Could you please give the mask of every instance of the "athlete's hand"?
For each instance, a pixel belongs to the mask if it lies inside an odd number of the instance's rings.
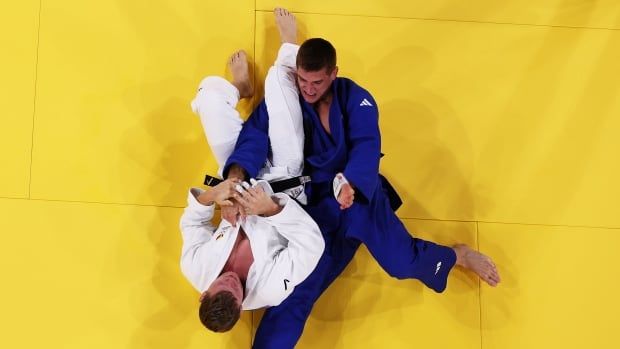
[[[340,205],[340,209],[343,210],[348,208],[352,206],[354,199],[355,191],[352,186],[348,183],[344,183],[342,186],[339,194],[337,200]]]
[[[222,219],[226,220],[235,226],[238,219],[241,216],[240,211],[240,205],[231,199],[236,192],[235,187],[240,181],[237,179],[227,179],[209,190],[201,194],[198,199],[200,203],[207,204],[214,202],[218,204],[221,208],[221,215]]]
[[[234,197],[236,201],[240,203],[246,215],[261,215],[270,216],[279,212],[280,212],[281,208],[270,196],[266,194],[264,190],[259,186],[251,187],[245,182],[235,188],[238,190]]]
[[[228,206],[232,206],[234,203],[230,200],[235,192],[234,188],[238,181],[236,180],[227,179],[214,187],[200,194],[197,199],[201,204],[206,205],[212,205],[215,201],[220,207]]]

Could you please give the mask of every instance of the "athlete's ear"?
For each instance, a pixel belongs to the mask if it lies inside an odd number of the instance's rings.
[[[333,80],[336,78],[338,70],[338,66],[336,66],[332,71],[332,73],[330,75],[330,79]]]

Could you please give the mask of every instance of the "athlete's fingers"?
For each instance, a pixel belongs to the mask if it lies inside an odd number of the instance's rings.
[[[257,188],[256,187],[252,187],[252,188],[247,189],[248,194],[250,195],[252,199],[257,199],[257,197],[259,193]]]
[[[248,199],[249,198],[245,192],[241,193],[236,193],[234,197],[241,205],[241,206],[245,207],[249,205],[250,203]]]

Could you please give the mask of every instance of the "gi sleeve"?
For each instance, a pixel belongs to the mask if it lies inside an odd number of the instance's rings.
[[[319,228],[312,218],[302,209],[300,205],[285,194],[277,193],[275,195],[283,208],[281,212],[273,216],[265,217],[268,222],[273,225],[278,233],[288,241],[287,247],[281,250],[275,258],[274,265],[269,277],[268,284],[278,288],[271,293],[281,295],[277,305],[289,295],[297,285],[304,281],[315,268],[325,248],[325,244]]]
[[[197,188],[193,188],[189,190],[188,199],[188,205],[185,209],[180,221],[180,227],[182,234],[183,242],[181,258],[181,269],[183,273],[197,289],[197,280],[199,280],[204,263],[201,263],[201,254],[208,252],[201,248],[211,240],[216,229],[211,223],[214,213],[214,205],[206,206],[198,202],[197,198],[204,190]]]
[[[348,160],[345,168],[343,174],[353,185],[356,191],[355,195],[356,199],[364,203],[371,201],[377,185],[379,169],[379,162],[381,155],[381,140],[378,119],[378,109],[374,100],[368,92],[365,92],[356,94],[356,98],[349,98],[354,101],[347,109],[348,113],[348,124],[345,131],[348,142]]]
[[[268,125],[269,119],[265,102],[263,100],[250,116],[244,124],[238,138],[233,152],[228,159],[224,167],[223,173],[223,177],[226,178],[231,165],[236,164],[242,167],[251,179],[257,177],[259,171],[264,165],[267,159],[269,150],[269,146]]]

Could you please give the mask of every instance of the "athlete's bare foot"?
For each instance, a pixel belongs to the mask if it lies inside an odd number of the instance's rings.
[[[282,43],[288,43],[297,44],[297,32],[296,19],[294,15],[287,10],[283,8],[275,8],[274,13],[276,22],[280,35]]]
[[[456,253],[457,257],[456,264],[472,271],[491,286],[495,287],[500,281],[499,274],[495,265],[489,257],[478,252],[463,244],[459,244],[452,247]]]
[[[240,98],[245,98],[253,96],[253,87],[250,81],[249,75],[249,71],[246,53],[242,50],[241,50],[234,53],[230,58],[228,64],[230,70],[232,74],[233,78],[232,84],[238,89],[240,94]]]

